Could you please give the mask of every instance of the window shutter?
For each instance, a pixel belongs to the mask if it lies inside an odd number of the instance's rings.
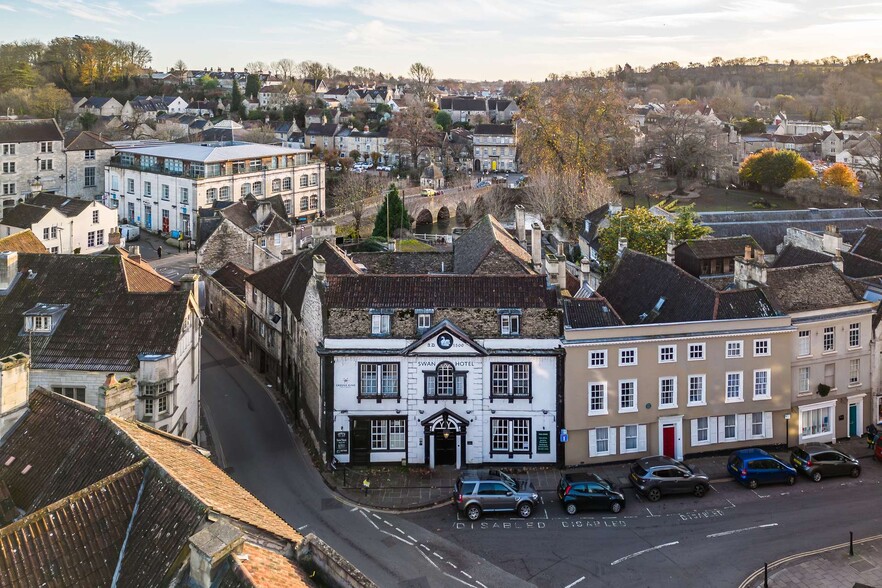
[[[724,417],[709,417],[709,439],[711,443],[721,442],[725,434],[720,432],[724,425]]]
[[[589,429],[589,457],[593,457],[597,455],[596,440],[596,429]]]
[[[624,426],[619,428],[620,433],[619,436],[620,436],[619,445],[622,449],[623,454],[624,453],[626,449],[626,426],[625,428]]]
[[[698,438],[697,434],[698,426],[698,419],[691,419],[690,423],[691,446],[694,447],[698,444]]]
[[[763,430],[765,438],[773,438],[773,412],[764,412],[763,417],[764,421]]]
[[[738,414],[736,417],[736,440],[740,441],[746,439],[746,426],[745,424],[747,415],[742,414]]]
[[[616,436],[614,427],[609,427],[609,454],[613,455],[617,453],[616,448]],[[624,431],[624,427],[622,427],[621,430]]]
[[[646,425],[638,425],[638,450],[642,452],[646,452]]]

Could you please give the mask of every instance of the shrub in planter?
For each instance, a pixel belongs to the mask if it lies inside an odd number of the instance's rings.
[[[830,393],[831,389],[828,385],[822,383],[818,385],[818,394],[823,397],[825,397]]]

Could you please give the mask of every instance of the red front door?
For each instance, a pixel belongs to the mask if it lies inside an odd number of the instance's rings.
[[[166,210],[162,210],[162,233],[169,233],[170,223],[169,212]]]
[[[675,458],[676,440],[676,425],[665,425],[663,428],[663,454],[668,457]]]

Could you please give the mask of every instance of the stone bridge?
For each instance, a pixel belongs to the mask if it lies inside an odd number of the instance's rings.
[[[478,189],[467,186],[449,189],[444,189],[443,194],[427,197],[416,195],[405,196],[404,203],[408,212],[417,224],[430,224],[434,222],[443,222],[460,217],[473,205],[483,199],[490,191],[490,186]]]

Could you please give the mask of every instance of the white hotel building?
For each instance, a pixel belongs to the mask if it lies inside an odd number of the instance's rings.
[[[153,231],[175,236],[181,233],[186,237],[195,234],[198,208],[211,207],[215,201],[236,201],[250,193],[257,197],[281,196],[290,215],[295,218],[309,220],[325,209],[325,171],[323,163],[310,161],[310,151],[262,144],[234,142],[189,144],[151,143],[115,145],[117,152],[105,169],[105,204],[117,209],[120,220]]]

